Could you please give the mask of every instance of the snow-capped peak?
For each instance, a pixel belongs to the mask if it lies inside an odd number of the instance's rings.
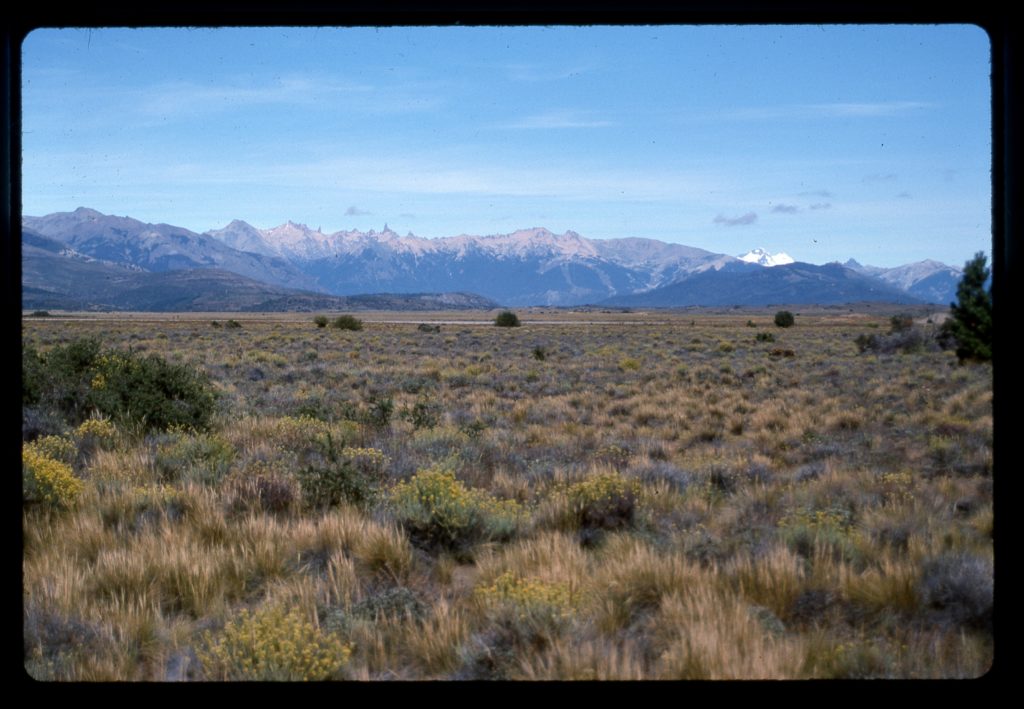
[[[751,263],[755,263],[766,267],[770,267],[794,263],[794,259],[784,252],[780,252],[776,254],[772,254],[761,248],[755,248],[745,254],[738,257],[740,260]]]

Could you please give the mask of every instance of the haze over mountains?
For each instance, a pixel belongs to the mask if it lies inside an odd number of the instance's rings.
[[[954,298],[960,270],[928,260],[891,269],[863,266],[855,261],[815,266],[757,248],[739,258],[692,247],[639,238],[592,240],[570,231],[558,235],[542,227],[489,236],[463,235],[433,239],[398,234],[386,227],[380,232],[341,231],[328,234],[291,221],[270,229],[259,229],[239,219],[203,234],[167,224],[152,224],[82,208],[73,211],[23,219],[23,307],[68,307],[57,303],[74,302],[76,306],[142,310],[343,309],[355,301],[338,301],[336,297],[363,294],[448,294],[453,307],[602,304],[659,307],[698,305],[765,305],[785,303],[832,304],[857,301],[930,302],[946,305]],[[395,308],[428,300],[398,298]]]

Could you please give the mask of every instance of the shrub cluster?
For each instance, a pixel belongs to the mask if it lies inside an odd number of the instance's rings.
[[[518,317],[514,312],[506,310],[498,314],[495,319],[494,324],[499,327],[517,327],[521,325],[520,319]]]
[[[234,448],[220,436],[210,433],[191,434],[183,431],[173,431],[158,438],[153,464],[163,480],[170,482],[187,479],[194,480],[206,484],[214,484],[221,480],[227,473],[236,455]]]
[[[563,583],[557,584],[521,578],[510,570],[497,577],[491,585],[477,587],[475,595],[484,605],[492,609],[497,607],[509,610],[518,618],[537,617],[546,617],[552,619],[562,619],[570,617],[573,612],[574,602],[568,584]]]
[[[885,354],[891,354],[899,352],[908,354],[938,349],[938,343],[918,329],[903,329],[901,330],[894,330],[891,334],[882,336],[871,334],[864,334],[858,335],[855,341],[859,353],[870,352]]]
[[[306,465],[298,471],[298,478],[305,503],[313,507],[325,507],[347,502],[362,507],[375,500],[385,478],[388,459],[382,451],[372,448],[337,447],[329,433],[321,442],[319,455],[311,456]]]
[[[66,457],[66,448],[55,441],[41,441],[27,444],[22,449],[23,479],[23,499],[27,502],[41,503],[56,507],[71,507],[83,489],[84,484],[73,475],[71,465],[59,458]],[[75,449],[72,443],[71,450]]]
[[[197,655],[207,679],[225,681],[319,681],[338,678],[350,657],[352,648],[341,641],[337,636],[324,632],[305,617],[298,607],[287,612],[282,606],[272,606],[253,613],[244,608],[215,639],[208,630],[204,636],[206,647],[199,649]]]
[[[640,488],[639,482],[635,479],[625,477],[618,472],[597,474],[567,487],[566,494],[572,519],[576,527],[586,534],[606,530],[614,530],[632,526],[636,508],[636,501]]]
[[[111,421],[105,418],[89,418],[81,423],[74,431],[74,436],[81,447],[90,450],[97,448],[112,449],[117,436],[117,429]]]
[[[782,310],[776,313],[774,317],[774,322],[777,327],[786,328],[793,326],[795,322],[794,315],[789,311]]]
[[[160,430],[175,426],[203,429],[208,427],[215,409],[215,395],[208,378],[191,367],[169,363],[155,354],[144,356],[130,351],[104,350],[97,339],[84,339],[57,347],[44,355],[27,346],[23,352],[23,406],[49,410],[74,426],[96,413],[116,421],[140,424],[146,430]]]
[[[341,315],[333,320],[331,324],[335,329],[354,331],[359,331],[363,329],[363,322],[351,315]]]
[[[395,486],[390,492],[390,504],[397,518],[408,532],[413,543],[428,550],[444,550],[467,556],[469,548],[480,542],[491,540],[503,541],[513,537],[522,516],[520,505],[513,500],[499,500],[482,491],[468,488],[456,478],[454,472],[440,468],[431,468],[419,472],[410,479]]]
[[[903,332],[909,330],[913,327],[913,316],[907,313],[900,313],[890,317],[890,333],[894,333]]]
[[[851,535],[853,531],[852,516],[849,511],[837,506],[833,506],[825,509],[798,508],[790,511],[778,521],[778,527],[781,537],[789,547],[805,558],[813,557],[815,545],[822,544],[841,555],[849,557],[852,553],[852,539]]]

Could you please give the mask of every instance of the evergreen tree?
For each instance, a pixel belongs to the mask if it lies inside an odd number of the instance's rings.
[[[945,329],[948,334],[955,338],[957,358],[962,362],[966,360],[987,361],[992,359],[992,301],[991,288],[985,290],[985,283],[988,279],[990,272],[986,265],[986,255],[982,252],[978,252],[973,259],[966,264],[957,291],[957,302],[951,304],[952,318],[946,322]]]

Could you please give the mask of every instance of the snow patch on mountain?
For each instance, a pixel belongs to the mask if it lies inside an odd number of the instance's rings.
[[[790,264],[796,261],[787,254],[783,252],[772,254],[761,248],[756,248],[738,257],[742,261],[768,267]]]

